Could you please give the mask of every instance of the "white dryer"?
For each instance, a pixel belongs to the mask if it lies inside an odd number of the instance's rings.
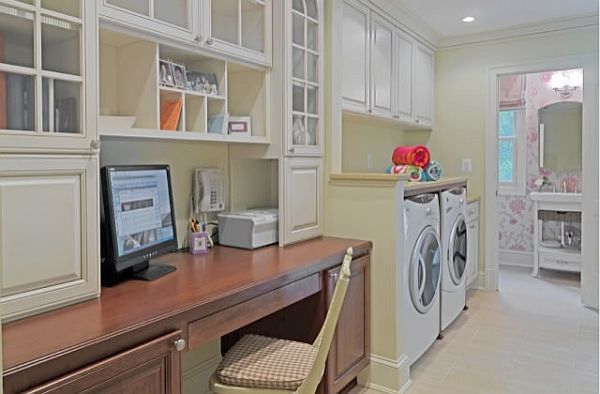
[[[466,280],[467,246],[466,203],[466,188],[459,187],[441,192],[441,236],[443,253],[442,264],[441,320],[441,331],[445,330],[460,314],[466,306]]]
[[[439,238],[439,227],[440,223],[438,194],[424,194],[418,196],[406,198],[404,202],[404,244],[403,290],[403,304],[404,339],[410,364],[414,363],[432,344],[439,334],[440,322],[440,292],[441,246]]]

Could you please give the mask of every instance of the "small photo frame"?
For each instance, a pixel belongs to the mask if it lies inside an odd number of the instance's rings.
[[[251,117],[249,116],[230,116],[228,122],[228,132],[230,135],[243,136],[251,136],[252,132]]]
[[[173,73],[172,64],[169,62],[160,59],[159,64],[159,81],[160,85],[171,87],[175,87],[175,81]]]
[[[183,89],[187,89],[188,85],[186,75],[186,71],[185,66],[176,64],[172,64],[172,70],[175,87]]]

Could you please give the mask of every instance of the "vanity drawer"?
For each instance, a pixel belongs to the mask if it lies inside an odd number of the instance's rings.
[[[581,272],[581,264],[579,256],[575,255],[572,257],[568,256],[560,257],[554,255],[550,255],[542,253],[539,256],[539,264],[541,268],[557,270],[562,271],[577,272]]]
[[[466,210],[466,221],[469,222],[474,220],[478,220],[479,216],[479,201],[474,201],[470,203],[468,203]]]

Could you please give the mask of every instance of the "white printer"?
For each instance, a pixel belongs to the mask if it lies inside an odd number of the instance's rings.
[[[268,245],[273,244],[278,242],[278,209],[255,209],[239,212],[223,213],[218,215],[218,223],[219,243],[222,245],[247,249],[253,249]]]

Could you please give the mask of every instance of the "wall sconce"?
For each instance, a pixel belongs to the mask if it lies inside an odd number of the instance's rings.
[[[552,75],[550,83],[554,92],[561,96],[560,97],[565,99],[571,97],[576,90],[582,85],[583,81],[583,73],[581,69],[577,69],[575,70],[571,70],[555,72]]]
[[[553,91],[558,94],[563,98],[567,98],[571,97],[573,93],[579,87],[575,86],[565,85],[561,87],[555,87],[554,86]]]

